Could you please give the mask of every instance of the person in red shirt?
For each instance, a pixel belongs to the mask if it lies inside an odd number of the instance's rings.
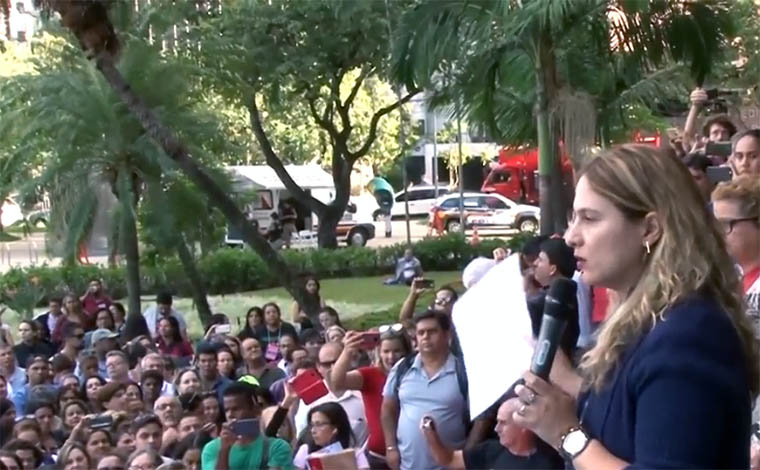
[[[158,323],[158,334],[157,347],[162,354],[181,358],[189,357],[193,355],[193,349],[189,342],[182,337],[178,320],[174,317],[162,317]]]
[[[102,309],[109,309],[113,302],[111,298],[104,293],[101,281],[97,279],[92,279],[89,283],[88,291],[80,298],[82,308],[87,316],[94,319],[98,311]]]
[[[412,352],[411,344],[401,323],[393,325],[387,325],[379,327],[380,341],[376,349],[377,365],[350,370],[354,358],[365,345],[364,335],[360,332],[349,331],[344,338],[344,348],[340,356],[332,368],[327,378],[330,388],[337,395],[341,395],[346,390],[359,390],[362,395],[369,433],[367,449],[367,457],[372,469],[381,469],[388,468],[385,459],[385,444],[380,417],[382,401],[382,393],[388,373],[399,360]]]

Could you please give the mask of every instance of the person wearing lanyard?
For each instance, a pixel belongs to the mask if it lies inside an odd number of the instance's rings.
[[[254,332],[264,351],[265,359],[269,362],[280,360],[279,342],[280,338],[283,334],[288,334],[297,337],[296,331],[292,324],[282,321],[280,307],[271,301],[263,306],[264,316],[264,324],[257,327]]]
[[[708,210],[686,167],[675,158],[646,146],[623,146],[605,152],[588,163],[579,174],[570,226],[564,236],[579,262],[584,282],[610,289],[612,308],[599,332],[596,345],[583,356],[578,372],[563,355],[556,356],[548,382],[527,371],[524,385],[515,387],[522,404],[513,415],[516,424],[528,428],[557,450],[575,469],[670,468],[748,468],[752,403],[760,387],[760,359],[751,320],[745,315],[740,293],[740,282],[718,224],[710,221]]]

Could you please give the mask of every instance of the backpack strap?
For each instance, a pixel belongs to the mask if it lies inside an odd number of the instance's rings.
[[[269,470],[269,467],[268,463],[270,447],[271,441],[266,436],[262,436],[263,440],[262,447],[262,452],[261,459],[259,467],[260,470]]]
[[[465,401],[465,410],[464,419],[469,432],[471,422],[469,411],[469,392],[468,383],[464,361],[458,357],[455,356],[455,368],[459,390]]]
[[[406,355],[402,360],[396,371],[396,378],[394,390],[394,396],[398,399],[402,379],[410,369],[416,357],[417,353]]]

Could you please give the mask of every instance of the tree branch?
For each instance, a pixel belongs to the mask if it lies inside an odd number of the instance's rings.
[[[136,95],[114,64],[113,59],[108,53],[101,53],[96,56],[96,65],[108,83],[139,122],[146,133],[159,144],[166,154],[176,162],[186,176],[198,186],[221,211],[231,224],[240,228],[243,240],[262,257],[265,262],[282,281],[287,291],[296,298],[300,298],[300,293],[289,267],[268,242],[259,232],[257,226],[248,221],[246,217],[236,204],[212,178],[196,163],[183,143],[165,126],[140,97]]]
[[[382,108],[377,112],[373,116],[370,123],[370,130],[367,138],[363,145],[357,151],[353,152],[347,151],[347,160],[350,165],[352,165],[360,158],[366,155],[377,137],[377,130],[380,119],[384,116],[394,111],[408,102],[422,90],[414,89],[405,96],[389,106]]]
[[[248,105],[250,119],[254,133],[265,156],[267,164],[272,168],[293,197],[300,202],[302,202],[319,215],[325,208],[325,204],[310,195],[305,191],[292,179],[281,160],[275,153],[262,125],[260,115],[254,94],[251,98]]]
[[[362,69],[347,98],[344,102],[340,102],[339,92],[336,101],[336,106],[341,119],[343,129],[341,133],[347,141],[353,127],[351,124],[349,113],[350,108],[364,81],[371,71],[373,67],[369,66],[362,67]],[[339,90],[344,74],[340,74],[340,79],[336,78],[335,88]]]
[[[337,138],[338,134],[337,130],[334,126],[329,120],[329,105],[325,105],[325,111],[321,117],[320,116],[316,107],[316,97],[306,97],[311,114],[317,124],[328,132],[333,139]]]

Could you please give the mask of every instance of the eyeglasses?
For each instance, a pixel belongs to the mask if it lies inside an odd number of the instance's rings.
[[[744,218],[724,219],[717,219],[722,228],[725,234],[729,234],[733,232],[734,226],[738,223],[748,221],[753,221],[756,223],[760,223],[757,217],[742,217]]]
[[[402,324],[400,323],[394,323],[396,324],[387,325],[383,325],[378,328],[378,332],[381,334],[388,333],[386,332],[400,333],[404,328]]]
[[[439,305],[447,305],[449,304],[454,300],[450,297],[446,296],[444,297],[436,297],[434,300],[434,304]]]
[[[335,360],[331,361],[319,361],[318,363],[321,367],[328,368],[332,367],[337,361],[338,360]]]
[[[83,333],[79,334],[73,335],[74,338],[80,339],[84,339],[85,335],[86,334]]]
[[[311,424],[311,428],[320,429],[324,428],[328,426],[331,426],[332,424],[328,422],[312,422]]]

